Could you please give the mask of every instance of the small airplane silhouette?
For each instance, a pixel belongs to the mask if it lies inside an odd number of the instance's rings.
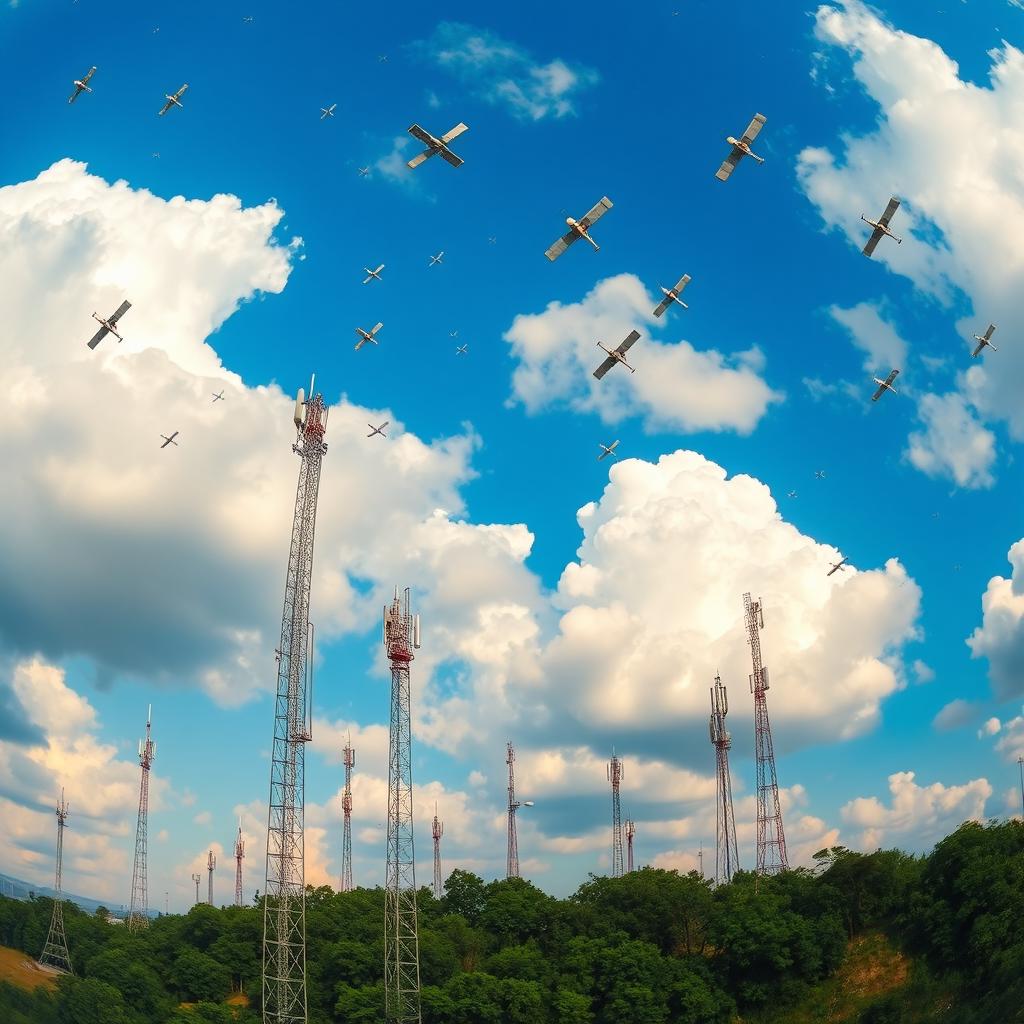
[[[364,267],[364,271],[368,276],[364,279],[363,283],[366,284],[373,280],[382,281],[381,274],[386,265],[381,264],[374,270],[369,269],[368,267]]]
[[[814,472],[815,479],[824,479],[826,476],[826,472],[823,470],[818,470]]]
[[[387,436],[383,429],[389,425],[389,421],[385,421],[377,427],[370,423],[366,424],[371,428],[371,433],[367,435],[368,438],[377,435],[379,435],[386,438]]]
[[[468,343],[461,346],[457,347],[456,354],[467,354],[468,347]]]
[[[384,63],[388,62],[388,55],[378,55],[378,63]]]
[[[358,172],[360,176],[368,176],[371,168],[367,167],[362,167],[358,168]]]
[[[214,403],[219,400],[224,400],[224,390],[218,393],[213,393],[213,398],[212,400]]]
[[[166,448],[169,444],[173,444],[175,446],[179,446],[175,440],[178,435],[179,431],[175,431],[169,437],[163,434],[159,435],[164,439],[164,443],[160,447],[161,449]]]
[[[495,244],[497,240],[495,236],[490,236],[487,241],[491,244]]]
[[[617,439],[607,446],[599,442],[599,446],[602,450],[601,454],[597,457],[597,461],[601,461],[608,457],[608,456],[617,457],[616,449],[621,441]]]
[[[798,496],[797,492],[794,490],[790,490],[792,491],[787,492],[787,497],[790,498],[797,498]]]
[[[842,557],[840,561],[836,563],[830,563],[831,568],[825,575],[830,576],[840,570],[845,570],[846,565],[848,562],[848,558]]]
[[[334,112],[338,103],[333,103],[328,107],[324,108],[320,108],[321,112],[321,116],[320,119],[323,120],[329,117],[334,117]]]
[[[443,261],[444,251],[442,250],[435,256],[430,256],[430,262],[429,267],[440,263]]]

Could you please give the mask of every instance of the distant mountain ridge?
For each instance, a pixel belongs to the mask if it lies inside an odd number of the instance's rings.
[[[55,890],[49,886],[31,884],[0,872],[0,896],[24,901],[29,899],[30,894],[52,898],[55,896]],[[101,901],[65,892],[64,899],[74,903],[86,912],[94,913],[97,908],[103,906],[110,910],[115,916],[120,916],[124,909],[119,905],[111,906],[108,901]]]

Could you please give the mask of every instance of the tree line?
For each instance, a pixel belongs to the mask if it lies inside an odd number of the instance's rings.
[[[454,870],[439,900],[425,886],[418,894],[423,1024],[730,1024],[733,1020],[782,1022],[808,989],[837,970],[850,939],[879,928],[915,960],[908,984],[863,1012],[861,1024],[1024,1022],[1024,824],[965,824],[924,857],[886,850],[865,855],[838,847],[819,852],[815,866],[759,880],[746,871],[718,887],[696,874],[645,868],[620,878],[592,877],[567,899],[556,899],[521,878],[486,883],[470,872]],[[109,923],[102,909],[91,915],[67,904],[64,921],[75,975],[31,992],[0,983],[0,1021],[12,1024],[254,1024],[259,1020],[262,906],[215,908],[201,903],[185,915],[163,915],[138,935]],[[307,888],[307,969],[310,1024],[377,1024],[384,1019],[383,964],[384,893],[379,889]],[[37,957],[45,940],[53,903],[46,897],[22,902],[0,898],[0,943]]]

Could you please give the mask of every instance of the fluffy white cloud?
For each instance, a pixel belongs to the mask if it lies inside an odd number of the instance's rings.
[[[890,806],[886,806],[875,797],[853,799],[843,807],[841,813],[843,820],[852,827],[862,830],[854,842],[861,849],[869,852],[884,844],[899,844],[915,850],[924,850],[967,820],[980,820],[984,817],[986,800],[992,795],[992,787],[984,777],[961,785],[946,786],[937,782],[927,786],[919,786],[912,771],[896,772],[889,776]]]
[[[960,393],[953,392],[943,395],[925,393],[918,402],[918,414],[926,429],[909,434],[906,456],[914,466],[928,475],[950,478],[962,487],[975,488],[989,487],[995,482],[991,471],[996,459],[995,435],[982,425],[971,407]]]
[[[967,640],[974,658],[987,658],[989,679],[996,697],[1001,701],[1024,693],[1024,538],[1010,548],[1008,555],[1012,568],[1011,578],[995,576],[990,579],[982,599],[983,621]]]
[[[964,404],[969,402],[983,419],[1005,420],[1014,439],[1024,438],[1024,411],[1018,397],[1024,384],[1024,348],[1012,345],[971,362],[971,336],[992,320],[1004,336],[1019,336],[1024,325],[1018,297],[1024,284],[1024,255],[1014,241],[1024,229],[1024,132],[1015,113],[1024,103],[1024,53],[1006,42],[992,51],[988,84],[976,84],[961,77],[957,64],[933,42],[893,28],[859,0],[818,7],[815,30],[830,63],[841,48],[851,56],[854,81],[879,105],[877,123],[866,135],[844,134],[840,156],[813,146],[800,153],[797,175],[828,226],[839,229],[859,249],[868,230],[858,216],[878,213],[891,193],[904,199],[895,227],[905,240],[901,246],[882,244],[873,257],[948,307],[966,293],[973,311],[955,325],[963,343],[951,354],[947,340],[926,353],[930,357],[953,355],[960,368],[956,395],[934,396],[922,415],[933,420],[929,430],[910,451],[913,463],[927,472],[950,476],[963,486],[987,486],[993,456],[991,435]],[[951,417],[955,425],[939,431],[943,415]],[[976,143],[966,148],[962,140],[969,137]]]
[[[935,671],[921,659],[915,659],[911,666],[915,682],[919,685],[924,685],[934,680],[935,676]]]
[[[887,373],[891,368],[904,368],[907,361],[907,342],[899,336],[893,326],[882,317],[878,307],[870,302],[862,302],[848,309],[833,304],[829,309],[830,315],[849,332],[852,342],[865,353],[865,369],[872,373],[882,370]]]
[[[986,720],[978,731],[978,739],[998,734],[1002,727],[1002,723],[998,717],[993,716]]]
[[[996,731],[1001,735],[995,744],[995,750],[999,753],[1008,761],[1015,761],[1020,757],[1024,756],[1024,712],[1003,723],[1001,729]]]
[[[599,340],[612,349],[635,327],[673,329],[650,315],[655,304],[636,275],[623,274],[600,281],[579,303],[551,302],[543,313],[518,315],[505,335],[518,362],[513,374],[513,395],[531,414],[553,404],[564,403],[576,410],[596,412],[606,423],[617,423],[629,415],[642,416],[648,430],[733,430],[745,434],[752,431],[771,404],[782,399],[760,376],[765,360],[756,346],[727,356],[715,350],[699,351],[686,341],[668,345],[645,336],[628,354],[636,374],[617,367],[599,382],[591,374],[604,355],[595,345]]]
[[[581,65],[574,66],[559,58],[541,64],[528,51],[488,30],[461,23],[441,22],[428,40],[413,44],[415,48],[436,66],[451,73],[485,101],[505,107],[515,117],[536,122],[550,116],[558,118],[575,113],[574,103],[576,95],[595,84],[598,78],[596,71]]]

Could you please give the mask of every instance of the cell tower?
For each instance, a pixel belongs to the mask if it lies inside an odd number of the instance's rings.
[[[278,664],[267,837],[262,969],[263,1021],[268,1024],[305,1024],[307,1017],[305,946],[304,817],[304,749],[311,736],[311,631],[309,611],[316,513],[327,417],[321,394],[314,394],[311,380],[309,399],[299,390],[293,415],[298,437],[291,448],[301,458],[293,518],[280,640],[276,655]]]
[[[507,836],[507,878],[516,878],[520,876],[517,835],[516,812],[522,806],[530,807],[534,805],[533,801],[517,801],[516,796],[514,768],[515,756],[515,750],[512,742],[508,740],[506,762],[508,766],[508,813]]]
[[[214,872],[217,862],[211,848],[208,852],[207,866],[208,878],[208,905],[214,906],[213,891],[213,884]]]
[[[130,908],[126,923],[127,930],[134,932],[149,926],[148,909],[147,850],[149,776],[152,763],[155,758],[156,745],[151,738],[151,704],[147,712],[146,736],[145,741],[139,741],[139,761],[141,769],[140,793],[138,810],[136,840]]]
[[[194,906],[199,904],[199,888],[202,876],[201,873],[193,873],[191,876],[192,880],[195,884],[196,890]]]
[[[765,693],[769,687],[768,671],[762,664],[759,630],[764,628],[762,601],[753,602],[748,592],[744,596],[745,619],[752,658],[753,671],[750,676],[750,689],[754,696],[757,788],[757,845],[756,872],[758,876],[788,870],[788,860],[778,788],[771,732]]]
[[[622,761],[614,753],[607,767],[607,778],[611,782],[612,792],[612,877],[621,877],[623,873],[623,835],[620,804],[620,783],[623,776],[623,768]]]
[[[442,898],[443,894],[440,848],[440,841],[443,835],[443,824],[437,816],[437,807],[435,802],[435,813],[432,824],[433,848],[434,853],[433,866],[433,891],[436,899]]]
[[[64,792],[62,788],[60,802],[56,805],[57,832],[55,887],[53,910],[50,926],[46,941],[39,959],[40,964],[64,973],[73,973],[68,951],[63,918],[62,873],[63,847],[63,835],[68,815],[68,807],[64,799]]]
[[[625,833],[627,845],[627,873],[632,873],[634,870],[634,838],[636,829],[635,822],[631,819],[627,819],[625,823]]]
[[[383,638],[392,673],[389,766],[388,831],[385,906],[385,1017],[388,1024],[420,1023],[421,1017],[415,873],[411,755],[411,704],[409,664],[414,658],[412,650],[420,648],[420,621],[410,611],[410,590],[406,588],[401,600],[396,592],[393,602],[383,610]]]
[[[341,889],[346,892],[353,890],[351,824],[352,799],[351,778],[355,762],[355,752],[351,745],[350,736],[343,750],[345,773],[345,783],[342,803],[344,815],[343,834],[342,872]]]
[[[720,676],[716,674],[714,686],[711,691],[710,739],[716,751],[716,851],[715,881],[719,884],[728,883],[739,866],[737,840],[729,763],[729,751],[731,747],[731,736],[725,727],[725,720],[728,713],[727,689],[721,682]]]
[[[236,863],[235,884],[235,906],[242,906],[243,898],[243,875],[242,864],[245,854],[245,845],[241,825],[241,819],[239,819],[238,831],[234,851],[234,855]]]

